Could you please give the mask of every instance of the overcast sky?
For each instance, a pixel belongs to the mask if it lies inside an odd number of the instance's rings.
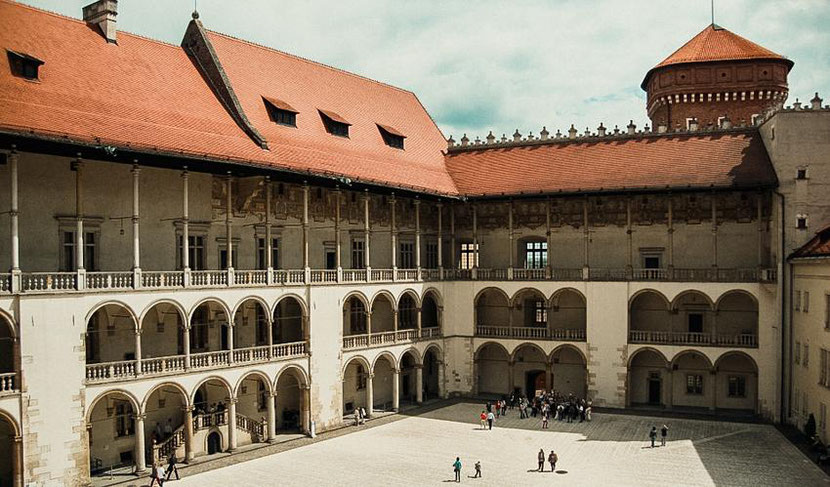
[[[537,135],[544,124],[552,132],[567,129],[573,122],[580,130],[600,124],[625,126],[631,118],[641,127],[647,122],[643,93],[639,86],[646,72],[710,23],[710,0],[549,0],[545,1],[359,0],[198,0],[198,10],[206,28],[256,42],[414,91],[446,135],[486,135],[489,130],[510,135],[516,129]],[[817,90],[830,104],[830,0],[716,0],[715,23],[795,61],[790,77],[790,99],[809,100]],[[120,0],[118,20],[119,29],[179,44],[194,6],[192,0]],[[80,18],[82,6],[93,0],[27,0],[23,3]]]

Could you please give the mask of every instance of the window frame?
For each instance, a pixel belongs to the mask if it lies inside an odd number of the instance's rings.
[[[704,384],[704,378],[702,374],[686,374],[686,395],[703,396],[705,391]]]
[[[480,251],[480,243],[474,243],[471,241],[459,243],[459,269],[468,270],[479,267]]]
[[[533,239],[523,241],[524,265],[524,269],[545,269],[548,264],[548,244],[546,240]]]
[[[727,397],[732,398],[746,398],[746,376],[742,375],[729,375],[727,378]],[[734,383],[734,389],[732,388]]]

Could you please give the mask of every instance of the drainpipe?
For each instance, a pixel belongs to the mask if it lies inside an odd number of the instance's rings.
[[[777,270],[779,274],[777,282],[778,292],[781,302],[781,356],[781,378],[780,407],[781,423],[784,424],[788,418],[788,407],[792,398],[792,381],[792,369],[789,357],[790,344],[792,343],[792,315],[788,313],[786,304],[792,301],[793,278],[792,271],[792,265],[786,262],[786,243],[785,234],[786,224],[784,198],[783,194],[776,190],[772,193],[779,197],[780,223],[779,237],[781,241],[779,250],[780,256]],[[784,294],[784,283],[785,269],[787,270],[788,282],[788,295],[786,300]]]

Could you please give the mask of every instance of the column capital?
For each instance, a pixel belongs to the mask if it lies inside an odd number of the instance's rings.
[[[195,410],[195,406],[191,405],[181,406],[181,410],[186,413],[190,412],[191,413]]]
[[[423,369],[424,367],[424,365],[422,364],[416,364],[412,367],[417,370],[418,369]]]
[[[138,421],[144,421],[146,418],[146,414],[136,414],[132,416],[132,419]]]
[[[133,173],[137,175],[138,174],[141,172],[141,169],[138,163],[138,160],[136,159],[133,160],[133,165],[131,171]]]
[[[238,398],[234,397],[230,397],[227,402],[229,406],[232,405],[236,405],[238,402]]]
[[[420,199],[416,196],[413,203],[415,206],[419,206],[421,203]]]
[[[187,179],[189,176],[189,172],[186,165],[184,167],[181,173],[181,177],[185,179]]]

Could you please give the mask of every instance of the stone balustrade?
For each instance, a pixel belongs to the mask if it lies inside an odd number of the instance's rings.
[[[352,350],[380,346],[414,342],[420,340],[438,338],[442,336],[440,328],[435,327],[433,328],[424,328],[419,331],[416,329],[411,329],[377,333],[345,336],[343,338],[343,350]]]
[[[735,347],[744,348],[757,348],[758,344],[758,337],[754,334],[728,334],[685,332],[631,330],[629,333],[629,343],[636,344],[655,344],[678,345],[703,346]]]
[[[17,381],[17,374],[13,372],[11,373],[4,373],[0,374],[0,395],[14,394],[19,392]]]
[[[517,339],[556,340],[557,341],[586,341],[586,331],[583,329],[564,329],[556,328],[550,329],[543,327],[512,327],[500,326],[478,325],[476,328],[476,336],[494,338]]]

